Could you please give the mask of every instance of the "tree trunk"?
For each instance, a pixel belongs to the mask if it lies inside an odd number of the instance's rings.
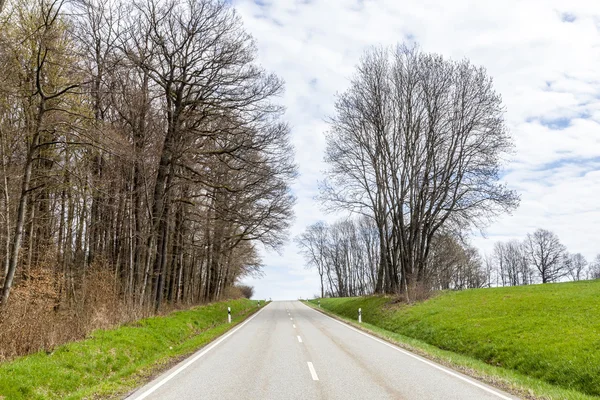
[[[19,201],[13,241],[8,265],[8,269],[2,292],[2,297],[0,300],[0,306],[6,306],[9,297],[13,282],[21,248],[23,234],[25,221],[25,217],[27,210],[30,193],[30,185],[34,159],[38,148],[40,136],[40,130],[45,109],[45,104],[43,99],[39,105],[38,114],[34,130],[32,141],[29,148],[25,165]]]

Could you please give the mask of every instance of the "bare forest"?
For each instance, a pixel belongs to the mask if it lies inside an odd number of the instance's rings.
[[[277,248],[283,243],[291,219],[294,200],[288,185],[297,173],[287,127],[275,98],[283,92],[282,80],[257,65],[255,42],[245,31],[233,8],[225,0],[151,0],[136,2],[113,0],[10,0],[0,2],[0,219],[1,263],[0,358],[34,350],[84,334],[92,328],[180,305],[193,305],[243,293],[233,287],[244,275],[261,273],[258,246]],[[18,336],[37,335],[46,330],[44,343],[18,343]],[[54,333],[52,324],[79,326],[73,334]]]
[[[461,290],[465,289],[528,285],[542,283],[600,279],[600,254],[589,263],[581,253],[570,253],[553,232],[540,229],[520,240],[500,241],[494,243],[493,250],[482,256],[479,250],[470,244],[467,238],[446,232],[440,232],[434,236],[426,266],[427,273],[421,282],[412,287],[410,301],[425,299],[437,290]],[[321,291],[315,296],[326,297],[339,297],[372,295],[376,293],[377,275],[381,265],[379,257],[380,244],[377,227],[371,218],[363,216],[358,218],[342,219],[330,224],[319,222],[310,226],[295,239],[309,267],[319,274]]]

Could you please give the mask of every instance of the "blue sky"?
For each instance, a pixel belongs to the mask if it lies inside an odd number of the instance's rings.
[[[503,1],[427,0],[233,0],[246,28],[256,38],[260,64],[286,81],[286,93],[278,100],[287,107],[286,119],[290,122],[300,175],[293,188],[298,200],[292,236],[301,233],[305,227],[321,219],[334,220],[335,216],[325,214],[314,199],[323,169],[324,132],[328,129],[324,119],[333,113],[334,94],[344,91],[360,55],[370,45],[390,45],[404,41],[416,41],[424,51],[439,53],[454,59],[468,58],[475,64],[484,66],[494,79],[495,88],[503,96],[507,124],[515,140],[516,152],[508,161],[504,177],[507,184],[521,193],[521,207],[511,215],[500,218],[486,229],[485,237],[475,234],[471,241],[484,253],[489,252],[496,240],[521,239],[529,232],[541,227],[555,231],[571,252],[580,252],[590,259],[600,252],[600,59],[600,0],[507,0]],[[249,279],[260,298],[287,299],[311,296],[319,291],[317,275],[304,268],[306,264],[291,241],[280,253],[264,252],[265,276],[261,279]]]

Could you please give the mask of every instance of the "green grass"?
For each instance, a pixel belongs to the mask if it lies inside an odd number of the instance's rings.
[[[149,318],[111,330],[99,330],[92,333],[88,339],[60,346],[51,353],[41,352],[0,365],[0,399],[73,399],[111,397],[124,393],[136,387],[180,357],[191,353],[223,333],[258,309],[256,301],[243,299],[211,304],[184,311],[175,312],[163,317]],[[232,308],[232,324],[227,323],[227,306]]]
[[[321,299],[322,308],[344,317],[356,320],[359,306],[363,311],[363,321],[385,336],[396,335],[397,341],[408,344],[451,364],[475,370],[511,389],[524,388],[539,397],[562,399],[582,399],[600,396],[600,281],[581,282],[447,292],[425,302],[408,306],[395,304],[387,297]]]

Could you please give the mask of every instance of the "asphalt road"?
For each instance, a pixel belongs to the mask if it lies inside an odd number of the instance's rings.
[[[149,399],[164,400],[216,399],[227,400],[254,399],[258,400],[311,399],[405,399],[409,400],[445,399],[467,399],[480,400],[517,399],[512,396],[380,340],[322,314],[297,301],[272,302],[244,323],[132,394],[128,399],[135,400]]]

